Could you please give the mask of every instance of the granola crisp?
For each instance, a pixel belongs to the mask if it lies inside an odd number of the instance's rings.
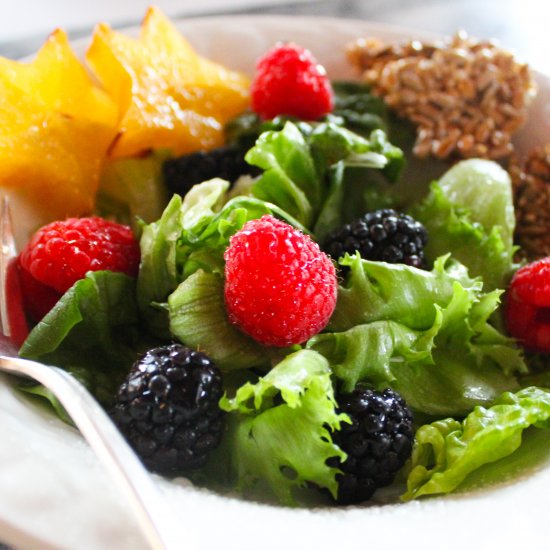
[[[387,105],[399,115],[412,121],[417,127],[417,137],[413,152],[419,157],[434,156],[440,158],[478,158],[500,159],[509,157],[513,151],[511,136],[525,121],[527,107],[536,89],[528,65],[517,63],[512,54],[489,41],[479,41],[460,32],[446,41],[426,43],[415,40],[401,44],[386,45],[376,39],[360,39],[348,48],[348,56],[351,63],[362,72],[364,80],[372,86],[373,92],[383,97]]]
[[[543,147],[539,147],[533,150],[524,162],[520,163],[516,158],[512,160],[509,167],[513,188],[516,217],[516,227],[515,238],[516,242],[521,248],[521,257],[530,261],[550,256],[550,143]]]

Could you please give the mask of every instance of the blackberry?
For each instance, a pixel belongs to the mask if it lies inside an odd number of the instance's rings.
[[[164,181],[168,189],[174,193],[184,196],[194,185],[216,177],[232,182],[236,180],[242,175],[249,174],[253,176],[259,174],[259,169],[246,163],[243,151],[235,147],[222,147],[209,151],[202,151],[166,160],[163,165],[163,173]]]
[[[343,463],[337,458],[332,465],[341,469],[344,474],[337,474],[338,488],[337,504],[352,504],[368,500],[378,488],[389,485],[394,479],[397,472],[410,456],[414,437],[411,412],[400,395],[390,389],[379,392],[368,389],[356,389],[351,393],[338,398],[339,410],[350,417],[352,424],[343,423],[340,431],[333,433],[333,441],[349,456]]]
[[[132,447],[150,470],[167,475],[178,475],[204,465],[210,452],[220,444],[224,425],[224,412],[217,406],[223,392],[220,371],[206,355],[179,344],[173,344],[149,350],[134,364],[127,378],[120,387],[112,414],[113,419]]]
[[[388,262],[389,263],[402,263],[419,268],[426,268],[424,250],[428,237],[425,227],[410,216],[391,209],[382,209],[366,214],[362,217],[334,231],[327,236],[323,248],[335,261],[346,253],[353,254],[358,251],[363,259]]]

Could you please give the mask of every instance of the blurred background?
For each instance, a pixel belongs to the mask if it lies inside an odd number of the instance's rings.
[[[76,0],[0,0],[1,13],[0,24],[0,55],[15,59],[33,53],[55,27],[62,27],[74,38],[89,34],[97,22],[104,21],[116,27],[138,24],[148,5],[152,2],[172,18],[228,13],[249,13],[315,15],[365,19],[388,24],[412,27],[448,35],[461,28],[478,38],[493,38],[538,69],[550,72],[550,34],[548,30],[550,4],[549,0],[304,0],[293,2],[286,0],[179,0],[98,0],[84,2]]]

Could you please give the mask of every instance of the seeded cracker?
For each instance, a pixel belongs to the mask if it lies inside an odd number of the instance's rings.
[[[522,257],[530,261],[550,256],[550,143],[532,151],[523,164],[514,159],[510,164],[509,171],[512,179],[516,217],[516,232],[515,237],[516,243],[520,245]]]
[[[397,115],[407,118],[417,125],[417,137],[413,151],[418,157],[434,156],[440,158],[478,158],[500,159],[509,157],[513,151],[511,136],[525,121],[527,107],[535,92],[535,86],[528,66],[516,62],[512,54],[500,48],[490,41],[479,41],[461,32],[442,42],[425,43],[415,40],[403,44],[386,45],[376,39],[359,39],[348,48],[348,56],[351,63],[361,71],[364,79]]]

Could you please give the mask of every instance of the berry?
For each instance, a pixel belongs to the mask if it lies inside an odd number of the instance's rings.
[[[310,51],[292,43],[278,45],[263,56],[258,62],[256,69],[256,73],[251,86],[252,109],[264,119],[270,119],[280,115],[289,115],[305,120],[316,120],[331,112],[333,108],[334,98],[333,90],[324,68],[316,61]]]
[[[424,226],[409,216],[391,209],[385,209],[367,213],[362,217],[334,231],[327,236],[323,248],[335,261],[347,253],[352,254],[359,252],[363,259],[393,263],[402,263],[419,268],[425,268],[424,246],[427,242],[427,233]]]
[[[513,337],[518,339],[529,350],[537,352],[550,353],[550,256],[521,267],[513,277],[507,292],[505,313],[508,331]]]
[[[138,455],[149,469],[167,475],[177,475],[204,466],[211,451],[217,447],[221,441],[224,424],[224,412],[217,406],[223,392],[220,371],[206,355],[179,344],[173,344],[150,350],[134,364],[127,378],[120,387],[112,414],[113,419]]]
[[[357,388],[350,394],[338,397],[339,411],[347,414],[351,418],[352,424],[342,423],[341,430],[333,434],[333,441],[348,455],[344,463],[337,459],[333,465],[340,468],[343,473],[337,475],[338,485],[337,503],[342,504],[358,503],[370,499],[377,489],[389,485],[394,479],[396,474],[403,466],[411,454],[414,436],[411,411],[399,394],[388,388],[382,392],[367,389]]]
[[[90,271],[108,270],[125,273],[130,276],[136,276],[138,271],[140,255],[139,245],[129,227],[97,217],[71,218],[66,220],[53,222],[38,230],[20,254],[20,266],[36,280],[60,293],[67,291],[77,280],[81,279]]]
[[[27,270],[22,268],[18,257],[17,266],[17,272],[22,294],[23,307],[26,314],[32,321],[39,322],[55,305],[63,294],[35,279]]]
[[[225,254],[225,302],[230,321],[260,343],[281,347],[302,343],[325,327],[335,307],[337,288],[337,280],[333,264],[312,239],[289,225],[266,214],[260,219],[248,221],[231,239]]]
[[[258,174],[260,170],[245,162],[243,152],[233,147],[223,147],[206,152],[202,151],[166,160],[163,165],[163,173],[164,181],[169,190],[183,196],[196,184],[218,177],[234,183],[241,175],[249,174],[254,176]]]

